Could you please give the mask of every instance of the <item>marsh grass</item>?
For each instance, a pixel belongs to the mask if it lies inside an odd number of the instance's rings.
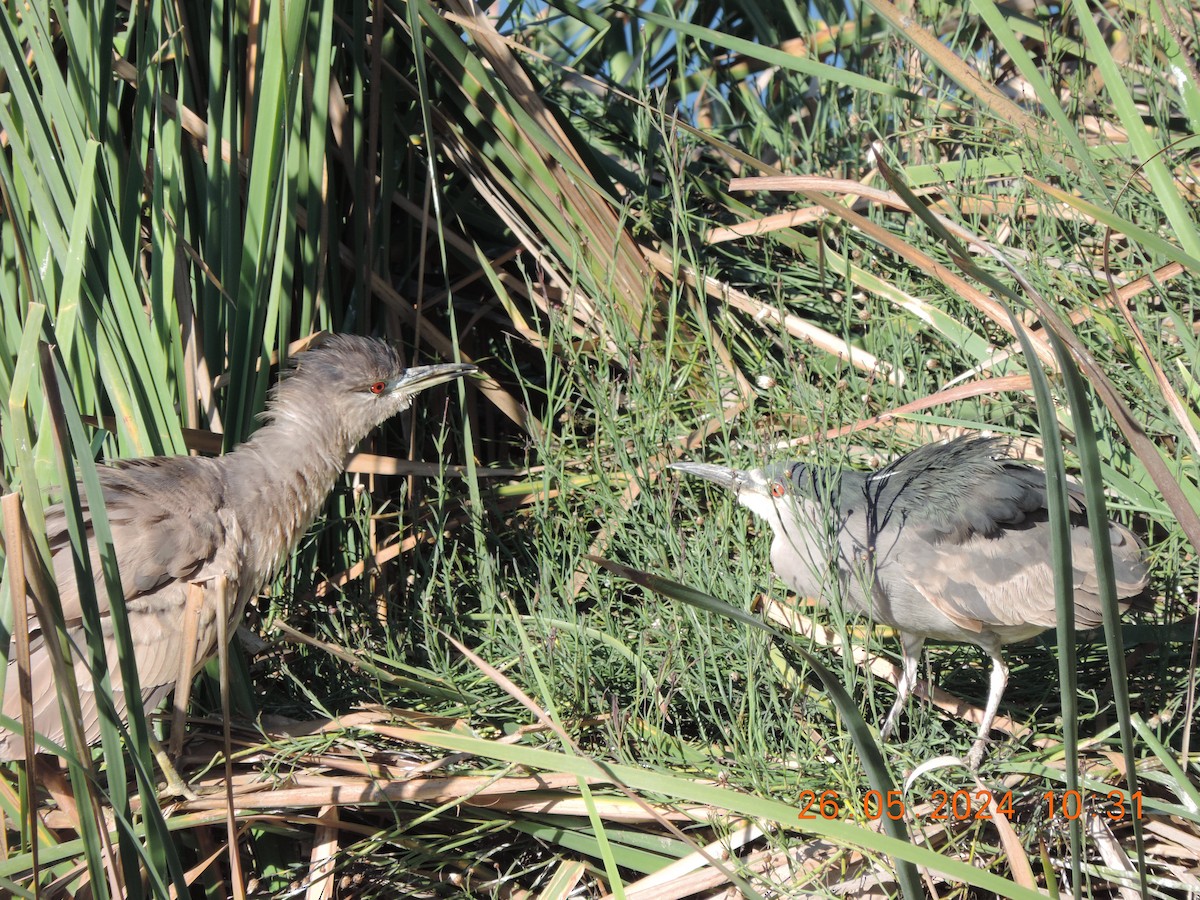
[[[483,12],[461,1],[292,6],[33,4],[1,13],[0,378],[4,480],[20,494],[36,548],[44,503],[92,459],[177,451],[246,436],[280,360],[318,329],[389,335],[417,359],[472,357],[487,380],[442,390],[379,432],[245,624],[262,643],[234,642],[233,780],[226,784],[216,663],[197,680],[183,764],[203,798],[160,808],[107,751],[73,782],[81,819],[40,792],[36,859],[19,764],[0,783],[7,832],[0,891],[65,895],[344,896],[685,896],[733,887],[749,896],[788,893],[1035,896],[1035,887],[1107,897],[1121,885],[1165,895],[1187,889],[1199,824],[1191,657],[1200,501],[1196,470],[1200,366],[1191,144],[1171,142],[1198,130],[1196,80],[1168,76],[1190,58],[1173,31],[1114,5],[1023,15],[982,1],[965,10],[927,3],[905,16],[883,0],[846,14],[832,5],[510,5]],[[895,635],[788,595],[768,571],[766,534],[729,497],[680,481],[666,466],[681,457],[746,467],[787,456],[870,469],[927,440],[984,430],[1012,436],[1015,450],[1106,488],[1109,511],[1146,538],[1153,610],[1061,645],[1050,634],[1008,652],[1012,674],[1001,712],[1021,734],[997,737],[980,777],[993,792],[1013,791],[1013,822],[932,819],[934,792],[978,789],[963,767],[928,770],[905,794],[909,815],[889,832],[863,815],[862,798],[969,744],[975,728],[942,707],[983,703],[988,667],[974,647],[932,646],[922,672],[952,696],[940,707],[914,699],[890,745],[871,730],[891,703]],[[1048,818],[1042,797],[1078,785],[1098,804],[1110,790],[1143,790],[1145,822]],[[52,342],[67,409],[49,409],[38,341]],[[51,427],[69,428],[72,408],[110,426],[77,435],[59,464]],[[806,793],[837,792],[837,815],[800,821]]]

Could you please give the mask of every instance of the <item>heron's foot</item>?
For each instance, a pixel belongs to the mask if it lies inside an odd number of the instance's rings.
[[[974,743],[966,758],[966,762],[969,768],[972,773],[977,773],[981,765],[986,752],[987,744],[990,742],[986,736],[980,736]]]
[[[154,754],[165,781],[165,785],[159,792],[159,799],[179,798],[188,801],[194,801],[198,799],[198,795],[190,788],[187,782],[178,771],[163,747],[156,743]]]
[[[894,729],[896,719],[890,715],[885,722],[880,732],[880,737],[882,741],[887,741]]]
[[[880,733],[881,740],[887,741],[894,731],[897,724],[904,709],[905,702],[905,698],[898,697],[886,718]]]

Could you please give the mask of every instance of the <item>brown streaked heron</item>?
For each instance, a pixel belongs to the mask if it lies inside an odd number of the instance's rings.
[[[988,654],[992,663],[989,696],[976,739],[966,760],[977,770],[1009,675],[1001,647],[1033,637],[1057,624],[1045,471],[1004,457],[1005,441],[992,437],[967,437],[918,448],[874,473],[818,467],[798,462],[747,471],[706,464],[676,463],[672,467],[721,485],[772,528],[771,563],[778,577],[799,594],[823,599],[835,586],[845,608],[897,629],[904,663],[895,701],[880,732],[886,740],[915,684],[920,653],[926,638],[976,644]],[[1075,620],[1078,628],[1096,627],[1102,620],[1095,558],[1081,487],[1068,484]],[[1110,521],[1108,531],[1114,566],[1116,591],[1124,611],[1149,583],[1140,541],[1127,528]]]
[[[183,660],[195,660],[192,674],[216,652],[218,607],[213,586],[220,577],[227,579],[232,626],[239,622],[250,599],[260,591],[311,524],[344,468],[348,452],[379,424],[408,407],[418,392],[477,370],[474,365],[455,363],[406,368],[397,352],[383,341],[339,334],[294,357],[295,368],[275,385],[263,416],[267,422],[244,443],[220,458],[180,456],[122,460],[98,469],[127,610],[143,707],[149,712],[176,686]],[[45,522],[71,650],[87,742],[99,739],[99,714],[87,665],[82,603],[99,604],[114,700],[122,717],[127,707],[100,561],[85,500],[84,513],[95,585],[82,590],[77,582],[63,506],[48,508]],[[50,656],[36,616],[28,620],[34,730],[59,745],[65,735]],[[11,644],[2,712],[11,719],[22,720],[15,659]],[[184,647],[185,611],[193,585],[201,588],[194,647]],[[23,737],[0,727],[0,761],[23,756]]]

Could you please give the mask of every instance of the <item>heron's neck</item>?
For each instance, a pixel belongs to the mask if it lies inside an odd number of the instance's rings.
[[[830,574],[830,561],[837,558],[837,537],[829,533],[829,524],[818,506],[798,498],[793,505],[776,507],[771,552],[772,566],[778,576],[795,591],[803,596],[822,598],[827,594]]]
[[[253,594],[260,590],[312,523],[344,467],[348,452],[362,435],[349,435],[336,417],[308,407],[301,414],[291,415],[277,409],[272,421],[258,430],[249,440],[222,458],[230,499],[246,541],[245,554],[253,584],[244,584]]]

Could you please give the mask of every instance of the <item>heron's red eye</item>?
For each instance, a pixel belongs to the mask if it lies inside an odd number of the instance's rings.
[[[384,393],[387,387],[387,383],[383,381],[378,381],[370,386],[370,391],[374,394],[379,395]]]
[[[782,498],[786,493],[786,488],[784,484],[778,480],[772,483],[770,490],[772,496],[776,498]]]

